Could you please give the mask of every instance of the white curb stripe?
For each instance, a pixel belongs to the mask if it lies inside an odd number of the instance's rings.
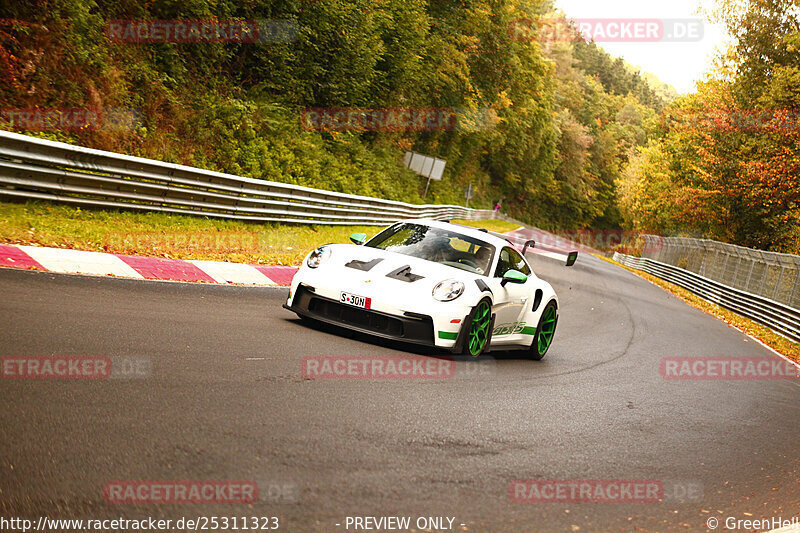
[[[272,280],[250,265],[245,264],[195,260],[189,261],[199,268],[219,283],[223,284],[228,283],[265,286],[272,286],[277,285]]]
[[[122,260],[111,254],[65,249],[28,246],[17,246],[23,251],[49,271],[63,273],[73,273],[103,276],[112,275],[120,277],[136,278],[143,279],[141,275]]]

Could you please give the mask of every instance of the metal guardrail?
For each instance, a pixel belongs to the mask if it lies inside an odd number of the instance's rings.
[[[764,325],[796,342],[800,342],[800,310],[796,309],[762,296],[746,292],[726,285],[682,268],[648,258],[638,258],[615,252],[613,259],[626,266],[646,272],[666,281],[676,284],[694,293],[707,301],[721,306]]]
[[[477,220],[494,218],[494,211],[472,209],[451,205],[420,205],[329,191],[239,176],[50,141],[0,130],[0,197],[47,200],[88,206],[165,212],[260,222],[285,222],[303,224],[349,225],[383,225],[407,218],[460,219]]]
[[[785,304],[796,309],[800,309],[800,256],[757,250],[710,240],[702,239],[645,235],[645,246],[642,256],[658,261],[680,267],[728,286]]]

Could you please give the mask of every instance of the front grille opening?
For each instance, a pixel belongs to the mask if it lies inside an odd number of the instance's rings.
[[[330,319],[340,323],[349,324],[377,332],[399,337],[404,336],[404,329],[402,321],[366,310],[349,306],[336,302],[311,297],[308,307],[310,312]]]

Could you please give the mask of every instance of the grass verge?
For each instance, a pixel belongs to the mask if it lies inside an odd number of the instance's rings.
[[[275,223],[257,223],[172,214],[97,210],[85,210],[78,207],[40,202],[0,203],[0,244],[25,244],[121,254],[186,259],[225,261],[257,264],[298,265],[310,249],[326,243],[349,242],[349,235],[360,231],[371,237],[383,228],[376,226],[291,225]],[[453,222],[504,232],[516,229],[518,225],[499,220],[473,221],[454,221]]]
[[[625,266],[607,257],[596,255],[600,259],[621,267],[653,283],[670,292],[692,306],[718,318],[724,322],[737,328],[757,339],[778,352],[796,362],[800,363],[800,344],[792,341],[774,332],[770,329],[749,319],[717,305],[710,303],[689,291],[681,287],[663,280],[648,273]]]

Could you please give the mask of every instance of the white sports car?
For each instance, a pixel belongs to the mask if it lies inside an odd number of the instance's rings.
[[[552,343],[558,319],[558,298],[549,283],[536,277],[526,260],[504,236],[483,230],[433,220],[408,220],[395,223],[368,240],[365,234],[358,233],[351,236],[352,244],[333,244],[321,246],[310,253],[293,279],[285,307],[311,323],[316,320],[383,337],[446,349],[454,353],[476,356],[490,350],[523,349],[535,360],[543,358]],[[573,264],[578,253],[572,251],[566,264]]]

